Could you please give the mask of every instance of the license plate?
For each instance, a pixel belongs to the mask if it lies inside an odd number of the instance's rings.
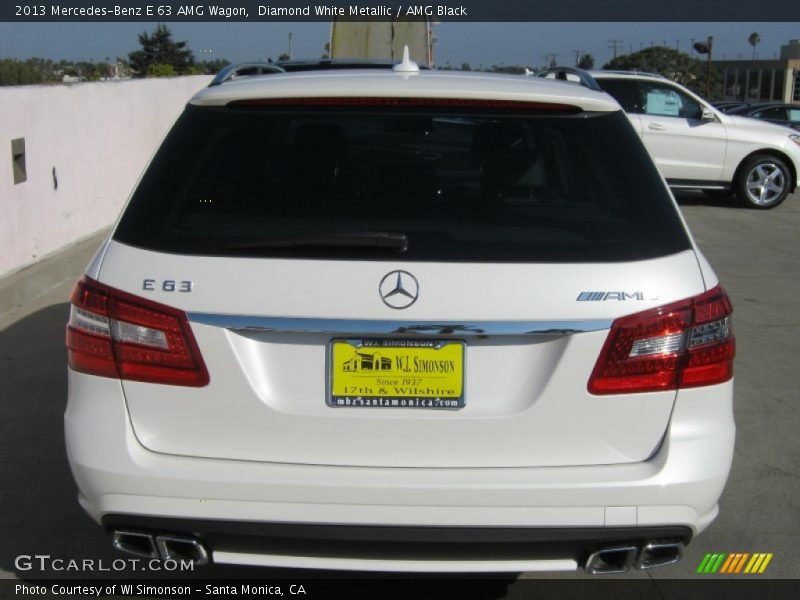
[[[332,407],[457,409],[464,407],[464,343],[460,341],[444,340],[406,339],[336,339],[331,342],[330,363],[330,391],[326,403]]]

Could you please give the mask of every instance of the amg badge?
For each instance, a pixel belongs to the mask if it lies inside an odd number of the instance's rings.
[[[634,300],[642,301],[644,298],[643,292],[639,291],[630,293],[621,291],[581,291],[576,300],[579,301],[598,301],[615,300],[619,301]]]

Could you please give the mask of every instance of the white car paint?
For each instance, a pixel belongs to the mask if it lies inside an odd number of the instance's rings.
[[[698,534],[714,519],[733,456],[732,381],[676,391],[591,395],[586,384],[614,319],[701,294],[716,285],[716,275],[696,248],[650,260],[613,263],[504,264],[383,261],[326,261],[192,256],[149,251],[110,240],[94,258],[86,274],[113,288],[185,311],[212,379],[205,387],[183,387],[114,379],[70,370],[65,426],[68,456],[84,509],[100,523],[110,515],[237,522],[385,527],[427,527],[435,539],[437,528],[595,528],[680,526]],[[498,329],[524,323],[541,331],[469,337],[466,342],[466,407],[457,411],[412,410],[403,412],[327,408],[325,374],[331,324],[345,321],[354,335],[377,324],[487,323]],[[292,74],[243,80],[203,90],[191,102],[210,107],[245,98],[312,96],[421,96],[564,103],[592,111],[618,111],[618,105],[605,94],[557,83],[504,76],[367,71],[362,73]],[[494,571],[574,569],[580,561],[562,557],[513,559],[482,555],[438,562],[400,557],[252,552],[210,549],[218,563],[371,570]],[[379,302],[378,285],[385,274],[397,268],[412,272],[420,283],[420,301],[400,313]],[[576,302],[582,290],[620,290],[633,296],[605,302]],[[144,281],[192,281],[191,293],[146,288]],[[265,321],[289,324],[285,329],[247,326]],[[586,330],[568,330],[568,322]]]
[[[794,171],[794,185],[797,186],[797,175],[800,171],[800,144],[792,141],[791,136],[797,133],[789,128],[766,122],[726,114],[716,109],[707,101],[682,85],[664,78],[643,73],[627,73],[615,71],[591,71],[590,73],[597,81],[616,80],[654,82],[669,86],[690,97],[714,116],[713,121],[707,121],[631,113],[628,116],[663,175],[668,180],[690,180],[703,181],[708,188],[718,184],[730,185],[733,181],[738,168],[747,157],[762,152],[777,152],[789,162]]]

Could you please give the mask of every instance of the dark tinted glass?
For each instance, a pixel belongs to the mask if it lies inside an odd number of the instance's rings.
[[[630,81],[622,79],[614,79],[598,78],[597,82],[603,90],[615,98],[625,111],[631,113],[641,113],[642,109],[639,90],[636,81]]]
[[[689,248],[689,242],[669,196],[652,163],[623,113],[524,114],[470,109],[382,108],[200,108],[190,106],[174,126],[137,188],[114,236],[117,240],[134,246],[172,253],[372,260],[510,262],[619,261],[663,256]],[[373,232],[407,240],[381,247],[363,245]]]
[[[779,107],[773,107],[760,110],[753,112],[750,116],[763,119],[767,119],[786,120],[786,109]]]

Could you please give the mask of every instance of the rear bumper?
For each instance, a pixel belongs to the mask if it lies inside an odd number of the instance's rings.
[[[650,460],[633,464],[556,468],[460,469],[360,468],[247,462],[162,455],[146,450],[133,435],[119,381],[70,372],[70,394],[65,420],[68,456],[80,493],[80,503],[94,519],[107,525],[144,526],[160,523],[159,519],[178,519],[194,533],[206,533],[219,522],[246,523],[248,527],[273,527],[283,524],[366,526],[373,533],[420,527],[430,539],[448,534],[447,528],[458,531],[490,530],[494,542],[514,542],[511,532],[521,528],[536,536],[541,529],[552,538],[547,545],[580,533],[582,544],[607,540],[606,532],[616,541],[633,539],[620,535],[620,527],[637,539],[648,538],[651,528],[670,527],[669,535],[687,540],[705,528],[717,514],[717,503],[727,478],[733,453],[732,383],[680,392],[663,444]],[[314,544],[320,551],[289,560],[290,550],[248,555],[248,544],[234,535],[218,550],[209,543],[215,562],[344,568],[356,568],[364,558],[340,549],[326,553],[326,546],[318,538]],[[489,546],[457,541],[465,549],[450,570],[457,570],[458,564],[473,565]],[[519,562],[519,569],[533,570],[542,558],[529,544],[529,562]],[[551,569],[574,568],[574,561],[548,564]],[[402,558],[388,564],[402,570]]]
[[[112,514],[102,517],[102,524],[110,531],[135,531],[156,536],[166,534],[197,539],[212,549],[215,562],[278,566],[313,566],[317,568],[358,568],[362,570],[398,570],[398,565],[407,564],[411,570],[441,571],[443,561],[452,569],[475,570],[476,558],[480,558],[485,570],[535,570],[539,567],[547,567],[551,570],[573,570],[592,553],[602,548],[627,544],[640,548],[652,540],[670,540],[687,545],[692,538],[692,530],[687,527],[540,528],[422,527],[286,524],[253,522],[162,518]]]

